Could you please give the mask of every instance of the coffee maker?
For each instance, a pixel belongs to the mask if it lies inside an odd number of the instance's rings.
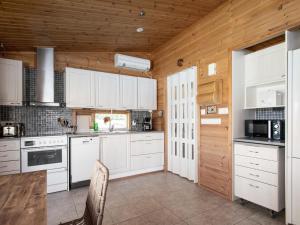
[[[152,130],[152,118],[150,117],[144,117],[143,122],[143,130],[146,131]]]

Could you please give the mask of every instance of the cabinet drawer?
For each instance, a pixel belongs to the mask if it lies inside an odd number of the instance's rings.
[[[278,162],[270,161],[262,159],[248,157],[237,155],[235,155],[235,165],[237,165],[255,169],[273,173],[277,174],[278,172]]]
[[[155,154],[142,155],[136,156],[132,156],[131,159],[131,169],[136,170],[151,168],[162,166],[163,166],[163,153],[157,153]]]
[[[67,169],[60,169],[58,170],[48,170],[47,173],[47,185],[53,185],[67,183]]]
[[[0,151],[0,162],[6,161],[19,160],[20,158],[20,151],[18,150],[16,151]]]
[[[137,141],[141,141],[158,140],[163,140],[164,138],[164,133],[157,133],[145,132],[147,133],[131,134],[131,140],[132,142]]]
[[[20,171],[20,161],[9,161],[7,162],[0,162],[0,173],[4,172],[15,171]]]
[[[237,176],[235,176],[235,194],[236,196],[247,200],[273,210],[278,211],[282,209],[279,209],[278,188],[271,185],[265,184],[255,181]]]
[[[163,140],[151,140],[149,141],[140,141],[132,142],[131,145],[131,155],[141,155],[155,153],[163,153],[164,148],[164,144]]]
[[[235,154],[245,156],[258,158],[270,160],[274,161],[278,161],[278,147],[270,146],[257,145],[245,144],[235,144]]]
[[[235,166],[235,175],[242,177],[247,178],[275,186],[278,186],[278,174],[271,173],[262,171],[240,166]]]
[[[8,141],[0,141],[0,153],[1,151],[16,150],[20,150],[20,140],[10,140]]]

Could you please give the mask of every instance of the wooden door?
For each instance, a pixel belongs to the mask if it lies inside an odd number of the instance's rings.
[[[89,108],[93,108],[95,107],[95,103],[94,80],[94,75],[92,71],[85,70],[72,68],[66,68],[66,103],[67,107],[72,107],[76,108],[78,107]]]
[[[22,95],[22,80],[23,70],[22,61],[13,60],[5,59],[0,59],[0,105],[22,105],[23,96]]]
[[[137,95],[138,97],[137,88],[137,77],[127,76],[121,75],[120,78],[120,108],[125,109],[137,109]]]

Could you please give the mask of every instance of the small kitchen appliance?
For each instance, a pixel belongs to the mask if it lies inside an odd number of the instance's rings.
[[[143,122],[143,130],[146,131],[152,130],[152,121],[151,117],[144,117]]]
[[[255,138],[255,137],[272,139],[275,140],[284,140],[285,138],[285,124],[284,120],[245,120],[245,136]]]
[[[19,137],[24,136],[25,132],[25,128],[23,123],[6,122],[2,122],[0,125],[1,125],[1,129],[0,134],[1,137]]]

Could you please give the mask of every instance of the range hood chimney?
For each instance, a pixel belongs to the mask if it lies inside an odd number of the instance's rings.
[[[30,105],[35,106],[60,106],[60,103],[55,103],[54,100],[54,48],[37,48],[37,61],[36,59],[37,65],[36,90],[36,101],[34,102],[30,102]]]

